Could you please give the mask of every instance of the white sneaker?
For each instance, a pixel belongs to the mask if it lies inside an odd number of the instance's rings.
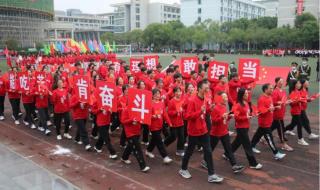
[[[140,171],[145,172],[146,172],[150,170],[150,168],[151,167],[147,166]]]
[[[20,112],[19,113],[18,115],[21,116],[24,114]]]
[[[97,149],[94,145],[94,150],[98,153],[102,153],[102,150],[101,149]],[[80,142],[82,141],[77,141]]]
[[[31,126],[31,129],[36,129],[37,128],[33,123]],[[42,131],[44,131],[43,129]]]
[[[29,126],[29,123],[25,121],[23,121],[23,122],[25,126]]]
[[[233,136],[235,133],[232,131],[227,132],[229,133],[229,136]]]
[[[47,126],[51,126],[52,124],[52,122],[48,120],[47,122]]]
[[[53,118],[54,116],[53,112],[52,114],[51,112],[50,117]]]
[[[254,153],[259,154],[261,153],[261,151],[257,149],[254,147],[253,146],[252,150]]]
[[[19,120],[16,120],[14,121],[15,125],[20,125],[20,124]]]
[[[46,130],[42,127],[38,127],[38,130],[42,132]]]
[[[6,118],[4,116],[0,116],[0,121],[2,121]]]
[[[150,152],[146,151],[145,153],[147,157],[148,156],[150,158],[154,158],[155,157],[154,154],[153,154]]]
[[[255,166],[250,166],[251,169],[260,170],[263,166],[263,165],[259,163]]]
[[[68,140],[72,139],[72,136],[68,133],[64,133],[64,135],[63,136],[68,139],[70,139]]]
[[[219,183],[223,181],[225,179],[215,174],[212,175],[208,176],[208,182],[211,183]]]
[[[183,157],[184,156],[184,152],[181,152],[177,151],[176,154],[178,156]]]
[[[313,133],[311,133],[308,138],[311,140],[314,139],[318,139],[319,137],[320,136]]]
[[[112,159],[117,159],[118,155],[117,157],[117,154],[113,154],[115,155],[109,155],[109,158]]]
[[[163,160],[163,163],[168,164],[172,162],[173,161],[170,157],[166,156]]]
[[[87,151],[91,149],[91,145],[89,144],[85,146],[85,150],[87,150]]]
[[[128,160],[125,160],[121,158],[121,161],[125,163],[126,164],[131,164],[131,162],[128,158]]]
[[[57,135],[57,140],[62,140],[62,136],[61,135]]]
[[[287,155],[278,151],[278,153],[274,155],[274,159],[276,160],[280,160],[284,158],[284,157]]]
[[[298,144],[305,146],[308,146],[310,144],[308,143],[302,138],[300,139],[298,139]]]
[[[45,130],[45,135],[48,135],[52,132],[48,129]]]
[[[192,177],[189,171],[188,170],[184,170],[180,169],[179,172],[179,173],[183,178],[188,179]]]
[[[293,136],[297,135],[293,132],[294,131],[289,130],[285,131],[285,134]]]
[[[72,125],[69,125],[69,129],[73,128],[72,127]]]

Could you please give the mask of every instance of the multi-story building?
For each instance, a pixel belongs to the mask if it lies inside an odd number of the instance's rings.
[[[262,4],[255,3],[250,0],[181,0],[181,21],[187,26],[193,25],[196,22],[201,22],[208,19],[222,23],[222,22],[231,21],[242,18],[254,19],[260,17],[265,16],[265,8]]]
[[[179,4],[152,3],[148,0],[130,0],[125,3],[113,4],[114,9],[114,32],[118,32],[117,33],[130,31],[134,29],[145,29],[149,24],[154,23],[165,23],[169,21],[176,20],[180,20],[180,8]]]
[[[83,14],[80,10],[74,9],[70,9],[65,12],[63,11],[55,11],[54,22],[50,23],[48,28],[46,31],[47,41],[63,41],[69,38],[73,38],[77,41],[86,40],[84,41],[91,40],[100,40],[100,35],[108,31],[113,32],[113,14],[111,13],[95,15],[91,14]]]
[[[278,14],[278,27],[280,27],[284,25],[287,25],[294,26],[295,17],[302,14],[307,12],[312,14],[313,15],[319,20],[319,0],[281,0],[279,1]]]
[[[278,14],[279,0],[252,0],[256,3],[258,3],[264,6],[265,8],[265,16],[273,17],[277,17]]]

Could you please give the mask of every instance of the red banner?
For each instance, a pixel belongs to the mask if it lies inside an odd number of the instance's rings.
[[[257,80],[259,79],[260,63],[260,59],[248,58],[240,58],[239,60],[239,64],[238,68],[239,78],[242,79],[253,79]]]
[[[79,101],[79,102],[88,103],[90,98],[90,80],[88,76],[80,75],[76,75],[75,74],[73,83],[74,85],[75,95],[76,95]]]
[[[28,72],[19,72],[18,75],[18,88],[20,92],[25,93],[29,91],[30,89],[30,81],[28,76]]]
[[[10,91],[15,91],[19,90],[17,82],[16,75],[14,72],[8,72],[9,87]]]
[[[124,72],[124,70],[122,66],[121,65],[119,60],[116,60],[112,62],[114,64],[115,74],[119,75],[120,73]]]
[[[290,71],[291,68],[289,67],[285,67],[267,66],[261,66],[260,69],[260,75],[259,80],[255,83],[258,84],[264,84],[268,83],[273,84],[275,83],[275,78],[277,77],[281,77],[285,82],[287,77],[287,76]]]
[[[191,71],[195,71],[198,72],[198,58],[196,57],[182,57],[181,60],[181,64],[180,62],[181,66],[180,64],[181,72],[182,76],[186,78],[190,78],[190,75]]]
[[[216,81],[218,80],[220,75],[228,76],[228,63],[215,61],[213,61],[209,63],[208,74],[208,80],[212,81]]]
[[[46,81],[46,76],[45,72],[41,72],[37,71],[35,73],[36,82],[37,84],[41,83],[45,83]]]
[[[116,85],[113,83],[108,82],[98,80],[100,81],[96,81],[96,98],[98,103],[98,107],[101,109],[102,108],[106,110],[110,110],[113,112],[117,112],[117,104],[116,89]]]
[[[128,104],[129,114],[131,118],[135,120],[144,124],[150,125],[151,123],[151,118],[152,112],[151,114],[152,108],[152,94],[150,91],[131,88],[129,88],[128,94],[130,94],[130,96],[128,96]]]
[[[303,0],[297,0],[297,14],[298,16],[302,15],[304,7],[303,6],[304,3]]]
[[[140,70],[140,68],[138,66],[139,63],[143,62],[143,59],[134,58],[130,58],[129,63],[130,61],[130,70],[132,74],[135,74],[139,72]]]
[[[148,70],[156,70],[156,67],[159,63],[159,57],[158,55],[154,55],[152,56],[144,56],[144,62],[145,66],[147,69]]]

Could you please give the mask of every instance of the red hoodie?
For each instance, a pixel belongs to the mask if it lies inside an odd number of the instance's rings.
[[[6,94],[6,90],[5,81],[3,77],[1,75],[0,77],[0,96],[5,96]]]
[[[168,124],[170,126],[172,125],[168,115],[166,111],[165,112],[165,107],[163,102],[162,101],[158,101],[158,102],[153,101],[152,104],[152,113],[151,124],[149,127],[150,131],[157,131],[162,129],[163,124],[163,120],[165,120]]]
[[[258,119],[258,123],[259,127],[264,128],[270,128],[273,121],[273,112],[268,110],[270,109],[269,108],[273,106],[273,104],[272,97],[264,94],[263,94],[259,97],[258,102],[258,113],[259,111]]]
[[[302,89],[300,90],[301,102],[301,110],[303,111],[307,109],[308,103],[307,105],[308,99],[308,91],[304,89]]]
[[[212,125],[210,133],[211,136],[218,136],[218,137],[227,135],[228,133],[228,124],[227,120],[224,124],[224,120],[223,115],[226,113],[228,113],[227,108],[225,104],[217,104],[214,108],[212,112],[211,113]]]
[[[135,136],[139,136],[140,134],[141,128],[141,124],[139,123],[133,124],[133,120],[129,117],[129,112],[127,108],[125,108],[122,112],[121,119],[121,123],[123,124],[126,136],[128,138]]]
[[[209,132],[208,131],[205,120],[205,114],[201,111],[201,107],[204,106],[206,106],[207,113],[209,111],[208,107],[205,102],[204,99],[202,99],[197,95],[191,98],[187,107],[187,110],[185,114],[185,117],[188,121],[187,129],[189,137],[190,136],[200,136],[205,134]]]
[[[180,127],[184,125],[183,118],[183,105],[184,101],[181,99],[177,100],[176,98],[173,98],[169,101],[168,106],[168,116],[169,116],[172,123],[172,127]]]
[[[48,96],[46,95],[36,95],[35,98],[35,105],[37,109],[46,108],[48,108]]]
[[[52,102],[54,105],[54,113],[62,113],[69,112],[70,110],[69,102],[68,93],[66,89],[61,89],[57,88],[59,89],[54,90],[52,95],[51,98]]]
[[[235,104],[232,108],[233,112],[234,112],[235,122],[235,127],[238,128],[249,128],[250,126],[250,122],[248,118],[248,116],[250,113],[250,111],[248,103],[245,102],[244,106],[243,106],[239,103]]]
[[[88,115],[88,105],[86,104],[85,103],[83,108],[81,108],[80,103],[78,99],[75,95],[73,95],[70,100],[70,107],[72,110],[72,116],[74,120],[85,119],[87,119]]]
[[[104,114],[103,112],[99,107],[98,109],[98,105],[99,104],[95,103],[92,109],[92,113],[96,115],[96,122],[98,127],[107,126],[109,126],[111,122],[111,112],[107,111],[106,110]]]
[[[294,92],[293,90],[289,96],[290,100],[294,101],[290,104],[291,108],[291,114],[294,115],[300,115],[302,110],[301,105],[301,94],[299,90],[294,90]]]
[[[279,88],[275,88],[272,94],[272,97],[274,106],[279,106],[278,102],[282,102],[285,97],[286,97],[286,93],[285,90]],[[279,109],[275,109],[273,113],[273,116],[274,120],[283,120],[285,115],[286,110],[286,106],[283,102],[280,106],[282,107]]]

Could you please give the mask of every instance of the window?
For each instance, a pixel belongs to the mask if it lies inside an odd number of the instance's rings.
[[[140,28],[140,22],[136,22],[136,28]]]
[[[201,22],[201,17],[198,17],[198,22]]]
[[[136,20],[139,21],[140,19],[140,15],[136,15]]]
[[[140,8],[137,7],[136,9],[136,13],[140,13]]]
[[[201,14],[201,8],[198,8],[198,14]]]
[[[198,4],[200,5],[202,3],[201,0],[198,0]]]

